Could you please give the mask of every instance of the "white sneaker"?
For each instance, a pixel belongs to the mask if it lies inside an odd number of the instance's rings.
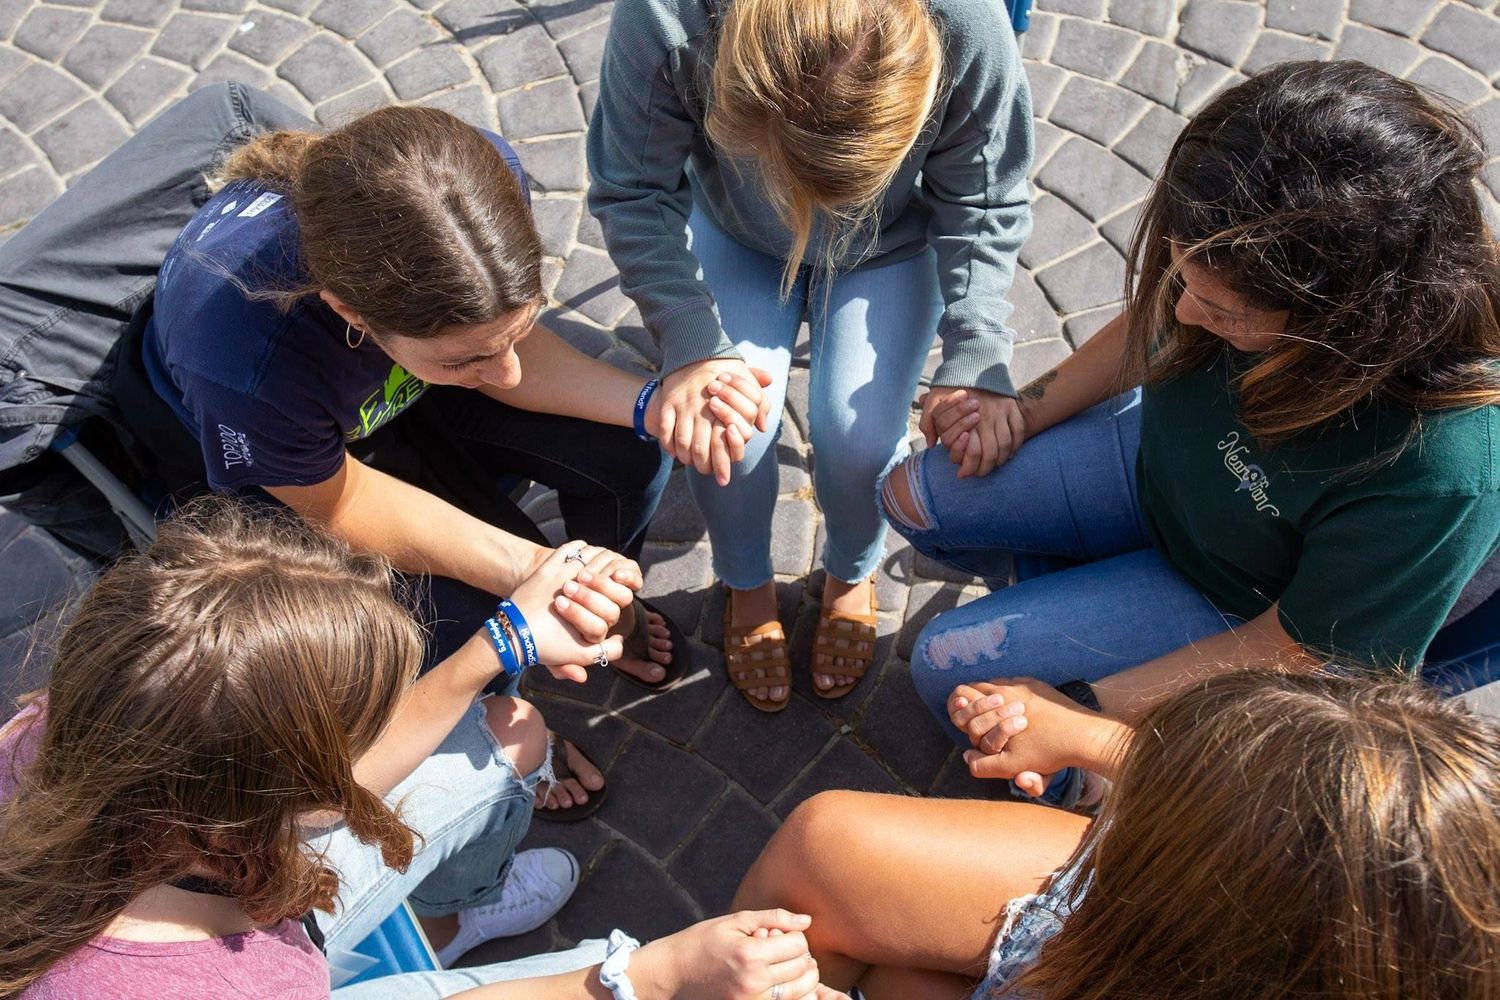
[[[523,934],[540,927],[563,907],[576,889],[579,879],[579,865],[568,851],[557,848],[537,848],[516,853],[500,897],[496,902],[459,911],[459,931],[452,941],[436,953],[439,963],[445,969],[471,949],[488,940]]]

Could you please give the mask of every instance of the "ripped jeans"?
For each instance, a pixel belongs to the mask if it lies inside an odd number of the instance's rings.
[[[941,447],[919,453],[905,464],[914,510],[898,510],[888,486],[881,493],[890,524],[927,556],[987,579],[995,592],[935,618],[917,636],[910,671],[921,698],[960,747],[969,747],[968,738],[949,723],[946,702],[956,685],[1012,676],[1030,676],[1051,684],[1103,678],[1239,624],[1219,611],[1152,546],[1137,499],[1135,469],[1140,429],[1140,392],[1133,390],[1086,411],[1026,442],[1010,461],[985,478],[957,479],[957,468]],[[1013,555],[1021,582],[1006,586]]]

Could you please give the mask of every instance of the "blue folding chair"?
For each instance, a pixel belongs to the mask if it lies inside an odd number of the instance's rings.
[[[1032,0],[1006,0],[1007,9],[1010,15],[1014,31],[1018,33],[1026,31],[1029,26],[1029,16]]]
[[[440,969],[435,953],[407,903],[403,902],[375,931],[357,945],[352,952],[339,954],[329,953],[331,980],[334,988],[401,973],[435,971]]]

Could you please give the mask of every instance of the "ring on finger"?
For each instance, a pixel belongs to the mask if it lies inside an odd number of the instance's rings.
[[[577,562],[581,564],[585,564],[585,559],[583,555],[584,549],[582,546],[567,553],[564,557],[564,563],[573,562]]]
[[[784,988],[784,984],[776,984],[771,988],[770,995],[770,1000],[782,1000]]]
[[[610,662],[606,649],[603,643],[597,645],[595,664],[601,668],[609,666]]]

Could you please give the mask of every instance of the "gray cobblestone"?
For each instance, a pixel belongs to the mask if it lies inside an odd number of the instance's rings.
[[[1423,45],[1452,56],[1486,77],[1492,77],[1500,72],[1500,19],[1456,4],[1448,4],[1439,11],[1421,38]]]
[[[32,10],[19,25],[13,37],[14,45],[48,61],[58,61],[69,47],[82,33],[90,20],[90,15],[81,11],[48,7],[39,7]]]
[[[1051,159],[1038,177],[1041,187],[1060,195],[1091,219],[1099,220],[1144,195],[1147,185],[1146,177],[1098,145],[1073,137]]]
[[[34,138],[59,174],[66,176],[102,158],[124,141],[129,135],[99,99],[86,101],[35,133]]]
[[[29,56],[9,47],[0,47],[0,86],[8,82],[15,77],[32,62]]]
[[[493,130],[496,126],[493,102],[486,89],[476,84],[443,91],[422,99],[420,103],[426,106],[442,109],[474,125]]]
[[[1111,245],[1124,256],[1128,251],[1128,246],[1142,203],[1138,202],[1113,216],[1100,227],[1100,232]]]
[[[266,88],[271,82],[270,73],[260,65],[232,52],[221,52],[195,77],[190,85],[190,89],[196,89],[202,86],[225,81],[236,81],[260,88]]]
[[[1039,120],[1034,122],[1034,167],[1038,169],[1045,164],[1050,157],[1067,137],[1067,133],[1048,122]]]
[[[1060,19],[1053,15],[1033,8],[1030,20],[1030,27],[1020,38],[1022,54],[1025,58],[1044,61],[1049,58],[1058,34]]]
[[[1096,226],[1074,208],[1054,195],[1044,194],[1033,202],[1033,232],[1021,249],[1019,259],[1024,268],[1035,269],[1079,248],[1096,237]]]
[[[1470,70],[1463,68],[1442,57],[1433,57],[1424,60],[1409,74],[1408,79],[1461,104],[1467,105],[1483,98],[1492,88]]]
[[[613,9],[613,3],[599,3],[588,0],[529,0],[527,7],[536,18],[542,23],[553,38],[561,39],[593,24],[608,20]]]
[[[612,324],[630,306],[630,302],[619,290],[616,272],[608,256],[586,248],[578,248],[569,253],[565,269],[553,296],[599,324]]]
[[[450,0],[435,9],[436,19],[452,32],[457,39],[467,44],[477,44],[489,36],[502,35],[529,21],[529,17],[514,0]]]
[[[1145,35],[1158,38],[1166,37],[1176,18],[1176,4],[1171,0],[1111,0],[1107,17],[1112,23],[1126,27]]]
[[[358,49],[378,65],[388,64],[438,36],[440,32],[428,20],[411,10],[404,8],[395,11],[361,36],[357,43]]]
[[[1296,34],[1331,41],[1337,38],[1340,25],[1344,16],[1345,0],[1267,0],[1266,17],[1266,26]]]
[[[540,24],[533,23],[508,34],[479,50],[475,58],[495,91],[511,90],[533,81],[566,74],[567,69],[557,49]]]
[[[1351,19],[1370,26],[1406,35],[1412,35],[1425,23],[1438,4],[1438,0],[1350,0],[1349,15]]]
[[[1209,61],[1199,61],[1193,65],[1179,90],[1174,108],[1185,115],[1195,115],[1210,99],[1234,84],[1245,79],[1242,75],[1215,62]]]
[[[356,89],[324,102],[318,106],[315,113],[318,121],[324,125],[335,126],[345,123],[362,114],[390,103],[390,95],[379,82],[370,82]]]
[[[502,96],[499,101],[499,115],[504,134],[517,138],[523,138],[582,130],[585,124],[574,87],[569,80],[557,80],[539,84]]]
[[[64,67],[77,78],[97,89],[102,87],[128,64],[142,53],[151,40],[150,32],[109,24],[97,24],[89,29],[67,54],[63,61]]]
[[[573,78],[580,83],[598,79],[605,44],[608,32],[608,22],[601,22],[564,39],[558,44],[558,48]]]
[[[1029,270],[1019,268],[1014,280],[1009,298],[1014,308],[1006,323],[1014,332],[1017,343],[1056,338],[1060,333],[1060,323],[1056,312],[1036,283]]]
[[[1067,82],[1049,114],[1049,121],[1065,130],[1076,133],[1105,146],[1111,145],[1145,113],[1149,102],[1127,90],[1084,77],[1074,77]]]
[[[229,47],[263,64],[273,65],[314,32],[313,27],[301,19],[273,12],[257,12],[255,16],[242,22],[230,40]]]
[[[317,104],[365,82],[373,75],[369,66],[349,47],[326,36],[315,37],[283,62],[278,72],[310,101]]]
[[[409,101],[426,96],[438,90],[459,84],[470,78],[470,68],[454,45],[424,46],[386,70],[385,74],[398,98]]]
[[[289,13],[300,14],[305,14],[311,11],[320,0],[259,0],[263,4]]]
[[[171,6],[161,0],[109,0],[102,9],[100,15],[105,20],[121,22],[148,28],[154,28],[162,24],[171,12]]]
[[[84,90],[67,75],[52,67],[40,64],[32,64],[0,90],[0,115],[23,131],[30,132],[84,96]]]
[[[11,227],[28,220],[43,208],[62,191],[62,186],[53,173],[42,166],[34,166],[5,179],[0,185],[0,229]]]
[[[1105,241],[1100,240],[1074,255],[1036,272],[1036,280],[1051,300],[1063,314],[1077,313],[1116,301],[1121,297],[1124,284],[1124,261],[1120,254]]]
[[[181,67],[148,58],[139,61],[126,71],[103,95],[131,124],[140,125],[167,101],[172,94],[192,75]]]
[[[395,0],[322,0],[311,14],[311,20],[317,24],[337,32],[347,38],[355,38],[397,7]]]
[[[1330,43],[1310,38],[1268,32],[1259,36],[1243,65],[1244,72],[1253,73],[1279,62],[1301,60],[1317,60],[1326,58],[1332,47]]]
[[[1179,44],[1228,66],[1238,66],[1253,45],[1260,22],[1261,11],[1258,5],[1237,0],[1190,0],[1183,12],[1178,39]]]
[[[165,24],[151,50],[152,54],[195,68],[201,68],[235,28],[236,22],[220,16],[183,12],[178,12]]]
[[[1405,74],[1418,62],[1423,52],[1414,42],[1379,31],[1355,25],[1347,25],[1334,52],[1335,59],[1355,59],[1397,75]]]
[[[1075,350],[1084,344],[1108,322],[1120,313],[1120,305],[1112,304],[1099,309],[1074,315],[1064,324],[1064,333],[1068,342]]]
[[[1087,19],[1099,20],[1104,16],[1105,8],[1105,0],[1044,0],[1043,5],[1047,10],[1062,14],[1068,14]]]
[[[1140,37],[1137,33],[1108,25],[1083,20],[1067,19],[1062,22],[1050,59],[1052,63],[1099,80],[1113,79],[1124,70],[1140,43]]]
[[[0,176],[7,175],[36,162],[36,158],[30,147],[14,129],[4,128],[0,130]]]
[[[560,138],[537,140],[524,143],[516,147],[523,160],[527,173],[534,185],[547,192],[566,191],[583,191],[585,182],[582,136],[569,136]]]
[[[1114,147],[1115,152],[1147,175],[1155,176],[1163,164],[1170,146],[1187,122],[1186,118],[1158,105],[1152,105],[1144,116]]]
[[[1172,46],[1156,42],[1147,42],[1120,81],[1127,89],[1169,107],[1175,106],[1180,88],[1197,61],[1194,56]]]
[[[1033,62],[1024,63],[1031,91],[1034,113],[1039,116],[1046,116],[1068,77],[1065,71],[1052,65]]]
[[[209,12],[232,14],[242,14],[249,4],[249,0],[182,0],[182,5],[185,9]]]
[[[580,201],[570,198],[535,198],[532,204],[533,213],[545,253],[551,256],[564,257],[571,248],[573,237],[580,211]]]

